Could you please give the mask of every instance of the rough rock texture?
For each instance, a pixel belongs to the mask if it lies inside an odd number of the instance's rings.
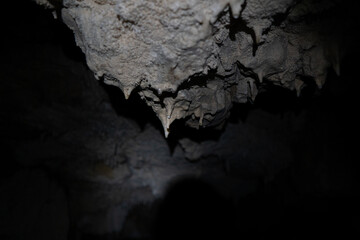
[[[175,120],[184,118],[189,126],[194,127],[220,125],[227,117],[233,102],[241,102],[254,101],[259,88],[264,81],[295,90],[299,95],[305,80],[312,79],[321,88],[326,79],[328,68],[332,65],[339,74],[340,57],[339,40],[330,35],[336,35],[338,28],[337,24],[330,22],[330,29],[323,28],[322,16],[334,10],[336,1],[288,0],[271,1],[245,0],[170,0],[166,1],[140,0],[133,1],[111,0],[63,0],[62,19],[74,32],[77,44],[86,55],[87,63],[97,78],[103,78],[104,83],[119,86],[127,99],[135,87],[137,92],[153,110],[161,121],[166,137],[170,130],[170,124]],[[315,14],[321,17],[312,18]],[[43,0],[38,2],[44,4]]]
[[[209,128],[186,128],[180,120],[173,123],[172,133],[167,140],[162,135],[163,128],[155,115],[138,94],[133,94],[126,102],[119,88],[95,80],[80,49],[75,46],[73,32],[61,21],[52,19],[52,13],[28,0],[21,3],[7,0],[11,6],[3,9],[17,9],[18,13],[9,20],[7,15],[1,15],[4,19],[1,66],[0,95],[0,239],[84,239],[149,239],[157,205],[172,184],[188,176],[205,181],[233,203],[227,205],[236,216],[234,229],[239,239],[263,239],[267,237],[281,239],[304,239],[315,234],[321,238],[334,236],[333,231],[340,231],[339,240],[345,234],[353,236],[351,229],[359,229],[359,200],[351,197],[358,193],[359,167],[356,137],[357,113],[359,51],[356,40],[350,45],[352,57],[345,57],[340,78],[331,70],[327,82],[321,90],[317,89],[312,78],[302,78],[293,84],[307,84],[297,99],[295,93],[283,88],[281,82],[271,82],[271,76],[265,76],[261,85],[253,70],[231,62],[233,52],[222,53],[222,62],[232,66],[231,70],[214,69],[202,76],[191,77],[191,81],[180,84],[179,91],[189,95],[191,109],[201,106],[210,109],[217,100],[221,109],[211,122],[207,114],[202,120],[207,124],[220,123],[230,107],[230,103],[251,100],[253,104],[234,104],[228,123],[220,131]],[[277,16],[269,30],[264,30],[258,46],[253,44],[254,32],[246,29],[251,47],[248,56],[265,56],[266,40],[274,28],[279,28],[283,18],[299,23],[299,29],[293,28],[293,35],[303,39],[302,59],[307,59],[320,50],[315,46],[305,45],[312,42],[311,34],[298,34],[321,28],[320,37],[329,28],[336,29],[338,18],[325,1],[318,6],[305,2],[292,8],[291,15]],[[176,197],[175,208],[170,208],[163,222],[171,225],[169,238],[173,239],[176,232],[192,235],[200,224],[207,231],[218,208],[204,198],[202,188],[191,188],[191,182]],[[246,25],[241,18],[232,19],[224,34],[224,40],[234,45]],[[235,84],[231,88],[236,94],[238,100],[234,101],[229,93],[217,86],[227,87],[230,82]],[[349,38],[355,25],[340,23]],[[352,8],[352,14],[342,13],[344,17],[358,16],[357,8]],[[259,60],[245,61],[247,65],[256,68]],[[159,101],[171,100],[171,93],[165,93]],[[217,24],[231,13],[226,11],[219,16]],[[198,126],[199,119],[189,117],[188,122]],[[344,199],[334,204],[329,203],[332,197]],[[282,44],[283,38],[279,37],[274,46]],[[147,92],[139,87],[137,91],[144,96]],[[267,64],[273,63],[266,58],[261,60]],[[272,64],[266,72],[279,66]],[[195,219],[198,208],[203,212]],[[227,77],[219,77],[221,71],[225,72]],[[335,37],[324,38],[333,42]],[[318,65],[311,61],[311,68]],[[159,229],[167,229],[161,223]]]

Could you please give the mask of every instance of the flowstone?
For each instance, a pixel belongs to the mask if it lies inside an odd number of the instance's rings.
[[[265,84],[274,84],[296,91],[299,96],[307,81],[313,79],[320,89],[325,82],[328,70],[332,66],[338,75],[340,71],[340,60],[341,56],[339,34],[340,24],[331,21],[331,14],[337,6],[337,1],[289,0],[224,0],[136,0],[132,1],[114,0],[69,0],[57,1],[35,0],[40,4],[61,11],[62,20],[73,30],[77,44],[85,54],[88,65],[98,79],[102,79],[105,83],[119,87],[127,99],[134,90],[152,108],[162,123],[166,138],[169,134],[171,123],[177,119],[185,119],[188,125],[195,128],[219,125],[228,117],[232,104],[254,101],[259,89]]]

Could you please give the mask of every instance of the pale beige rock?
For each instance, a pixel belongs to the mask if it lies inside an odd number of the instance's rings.
[[[177,119],[186,118],[188,125],[196,128],[216,125],[222,123],[226,118],[233,102],[246,102],[249,98],[254,102],[259,85],[270,82],[299,92],[303,86],[300,82],[302,77],[309,77],[314,79],[320,89],[325,82],[328,69],[331,65],[339,75],[340,71],[340,52],[337,41],[327,41],[326,34],[317,23],[303,21],[303,16],[323,12],[335,6],[332,0],[325,4],[320,4],[312,0],[297,1],[293,0],[222,0],[136,0],[132,1],[114,0],[62,0],[62,19],[74,32],[77,44],[85,54],[88,65],[98,79],[102,79],[105,83],[119,87],[127,100],[136,87],[137,92],[155,112],[163,125],[165,136],[169,135],[171,123]],[[55,7],[45,0],[35,0],[40,4],[50,7]]]

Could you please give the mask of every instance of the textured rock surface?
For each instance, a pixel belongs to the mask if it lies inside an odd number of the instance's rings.
[[[266,237],[281,239],[297,238],[303,239],[315,233],[320,238],[334,236],[333,231],[340,231],[339,239],[346,234],[353,236],[351,229],[358,231],[359,221],[359,198],[351,198],[358,193],[359,169],[356,135],[354,129],[358,128],[357,111],[359,51],[356,40],[350,47],[352,56],[345,56],[341,76],[337,78],[331,70],[327,82],[320,91],[310,77],[301,79],[306,84],[299,98],[279,83],[274,85],[267,76],[260,85],[255,73],[235,64],[236,75],[250,73],[236,84],[237,101],[244,102],[257,94],[253,104],[233,104],[229,121],[220,132],[211,128],[186,128],[180,120],[173,123],[172,134],[164,140],[162,126],[150,108],[135,94],[126,102],[120,89],[95,80],[80,49],[75,46],[73,33],[66,25],[52,17],[52,13],[30,1],[24,1],[22,7],[16,1],[6,1],[12,6],[4,9],[18,9],[11,21],[4,15],[4,42],[1,46],[0,117],[0,213],[0,239],[28,239],[31,234],[38,239],[46,239],[66,236],[70,239],[149,239],[157,205],[170,186],[188,176],[206,181],[233,203],[226,206],[236,206],[231,212],[236,214],[235,230],[241,239],[262,239]],[[191,181],[176,196],[175,209],[170,208],[164,220],[173,229],[191,234],[194,228],[209,230],[208,224],[218,209],[209,201],[204,204],[204,189],[194,187]],[[203,89],[209,94],[204,101],[190,104],[211,104],[212,99],[226,99],[224,93],[217,88],[217,84],[229,84],[218,78],[218,72],[192,79],[191,84],[181,86],[200,100]],[[293,20],[312,23],[316,20],[329,19],[325,24],[320,24],[325,32],[327,26],[334,29],[339,18],[322,3],[316,9],[303,2],[302,7],[292,11]],[[344,19],[339,23],[343,28],[349,39],[357,24],[342,24],[358,17],[357,8],[351,8],[350,14],[342,12]],[[231,19],[229,32],[241,32],[236,26],[244,20]],[[254,56],[259,53],[269,30],[265,30]],[[334,204],[329,203],[333,197],[345,199]],[[319,27],[303,24],[304,28],[320,29]],[[316,53],[316,47],[303,46]],[[198,207],[204,214],[196,217]],[[297,35],[310,40],[309,35]],[[253,31],[249,40],[253,44]],[[179,215],[171,210],[183,211]],[[194,126],[200,118],[194,118]],[[302,57],[309,58],[309,52]],[[247,65],[256,66],[252,61]],[[185,227],[190,223],[193,228]]]
[[[77,44],[86,55],[87,63],[97,78],[102,78],[106,84],[119,86],[127,99],[134,89],[152,108],[162,123],[166,137],[170,130],[170,124],[175,120],[184,118],[189,126],[196,128],[221,124],[226,118],[233,102],[245,102],[254,100],[263,82],[269,82],[300,92],[304,84],[304,80],[312,79],[321,88],[326,79],[328,68],[332,65],[339,74],[340,57],[339,40],[330,35],[338,32],[338,24],[330,22],[330,29],[323,29],[323,14],[327,22],[331,19],[325,13],[333,11],[336,1],[288,0],[271,1],[247,0],[203,0],[133,1],[111,0],[63,0],[62,19],[74,32]],[[314,14],[321,17],[312,18]],[[44,4],[43,0],[38,2]]]

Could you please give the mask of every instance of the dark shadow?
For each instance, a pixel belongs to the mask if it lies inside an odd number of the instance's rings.
[[[243,32],[247,34],[251,35],[252,38],[254,43],[253,46],[253,55],[254,57],[259,46],[255,43],[256,35],[255,37],[255,32],[251,28],[247,26],[247,23],[241,18],[241,14],[240,12],[240,17],[236,19],[231,15],[230,19],[230,23],[228,27],[229,29],[229,37],[232,41],[236,41],[236,34],[239,32]],[[242,9],[241,13],[245,8],[247,3],[245,1],[241,9]]]
[[[229,239],[235,236],[233,210],[230,203],[217,192],[214,187],[201,180],[194,178],[187,178],[178,181],[170,185],[160,205],[154,230],[154,239],[215,239]]]
[[[156,116],[156,114],[152,111],[151,107],[147,106],[146,102],[141,99],[137,93],[137,89],[134,89],[128,100],[126,100],[123,93],[120,88],[114,86],[108,85],[100,81],[100,86],[106,91],[109,97],[111,105],[118,115],[127,118],[134,120],[140,127],[143,130],[146,124],[150,123],[153,126],[160,131],[163,132],[163,128],[160,121]]]
[[[358,217],[360,216],[359,193],[355,192],[341,196],[331,196],[315,192],[306,194],[297,191],[295,180],[291,169],[285,169],[275,177],[273,181],[261,185],[256,192],[242,198],[237,202],[236,209],[237,225],[243,239],[302,239],[309,238],[313,239],[322,238],[353,238],[350,236],[359,236],[360,232]]]
[[[274,114],[283,114],[287,112],[296,112],[303,108],[302,104],[304,99],[308,99],[308,97],[297,98],[295,91],[291,91],[280,86],[272,85],[274,84],[263,83],[260,87],[259,92],[254,102],[254,108],[259,108],[267,112]]]
[[[63,23],[57,20],[56,24],[58,25],[59,33],[62,37],[62,48],[65,55],[67,57],[72,60],[79,62],[82,62],[86,67],[86,58],[80,47],[79,48],[75,42],[74,33]]]

